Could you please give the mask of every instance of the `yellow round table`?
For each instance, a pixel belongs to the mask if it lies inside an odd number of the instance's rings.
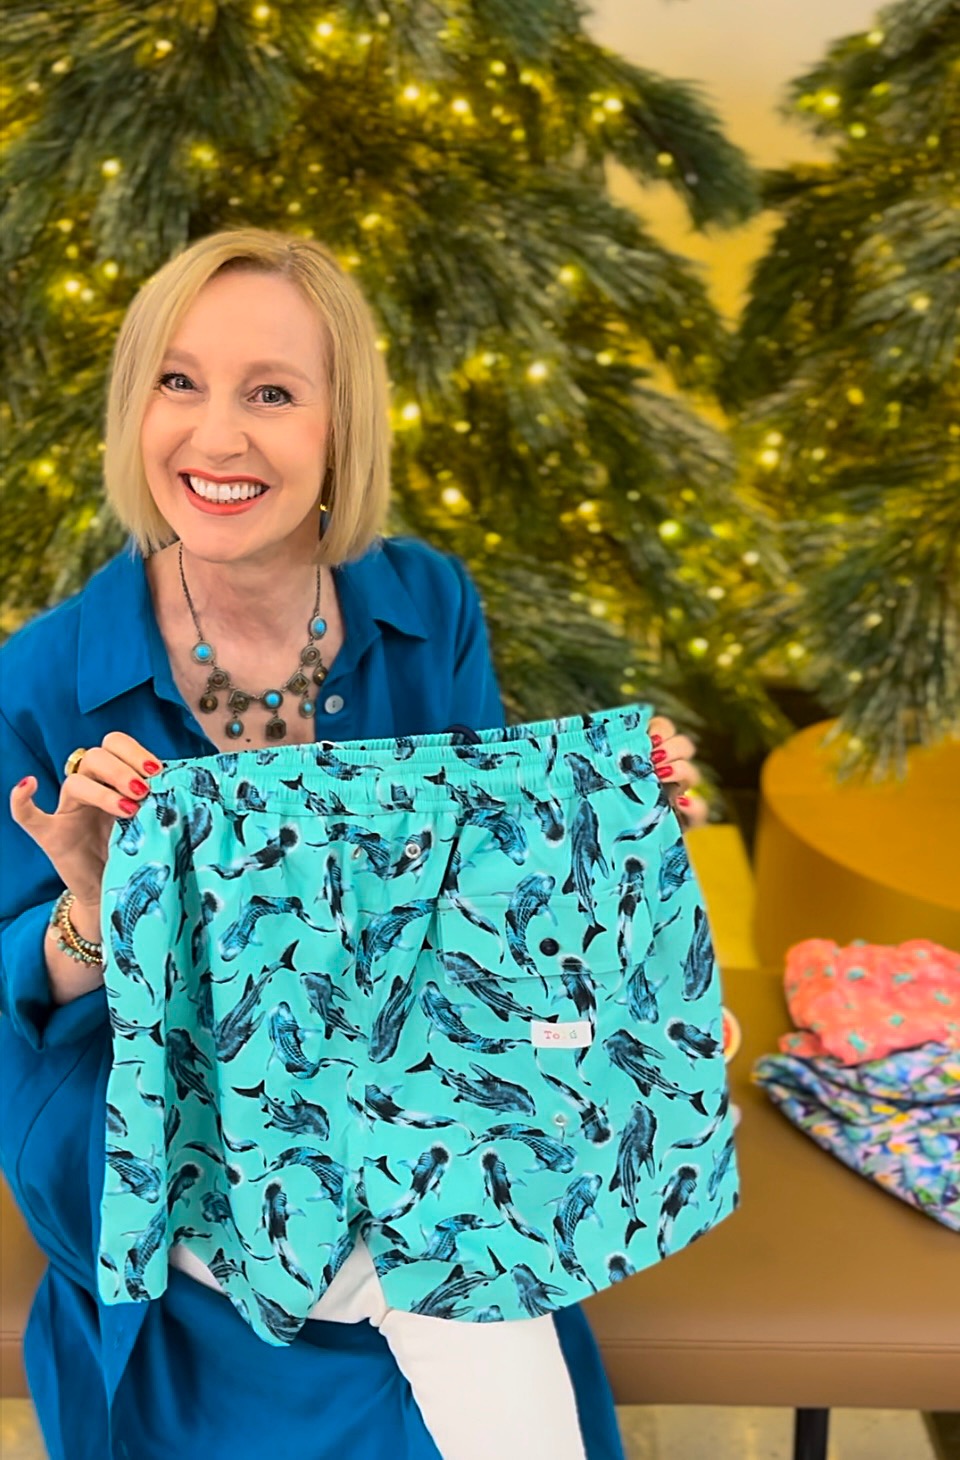
[[[823,743],[835,720],[808,726],[770,754],[763,765],[754,864],[755,886],[754,942],[761,965],[783,966],[789,946],[806,938],[823,937],[844,945],[858,939],[892,945],[914,938],[926,938],[960,951],[960,739],[909,750],[907,776],[902,782],[892,777],[878,784],[835,781],[835,768],[843,751],[840,740],[827,747]]]

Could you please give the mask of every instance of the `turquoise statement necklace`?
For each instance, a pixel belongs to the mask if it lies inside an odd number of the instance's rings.
[[[301,717],[310,718],[315,714],[316,701],[310,698],[311,681],[317,687],[322,686],[328,672],[316,643],[327,633],[327,621],[319,615],[321,592],[321,568],[317,568],[316,599],[308,626],[309,642],[300,652],[298,668],[280,688],[271,688],[255,694],[235,686],[228,671],[218,664],[215,648],[204,637],[185,579],[182,542],[177,545],[180,579],[198,639],[190,653],[194,661],[209,670],[205,692],[197,703],[204,714],[215,713],[223,696],[234,717],[225,723],[226,734],[235,740],[243,734],[244,724],[241,717],[253,702],[261,703],[271,716],[265,728],[267,740],[282,740],[287,733],[287,722],[278,714],[287,693],[299,699],[298,710]]]

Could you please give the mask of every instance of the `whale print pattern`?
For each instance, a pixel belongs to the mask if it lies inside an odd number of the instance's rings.
[[[210,1267],[240,1315],[267,1344],[289,1344],[362,1233],[392,1307],[459,1322],[524,1320],[572,1304],[661,1260],[702,1235],[737,1206],[738,1181],[720,1032],[722,994],[707,918],[678,823],[650,759],[649,704],[481,731],[470,745],[459,732],[276,748],[169,762],[139,814],[140,835],[119,821],[109,846],[102,905],[106,990],[113,1033],[98,1274],[104,1302],[148,1301],[166,1290],[169,1246],[181,1242]]]

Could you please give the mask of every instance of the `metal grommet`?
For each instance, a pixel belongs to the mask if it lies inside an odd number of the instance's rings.
[[[362,854],[363,849],[362,846],[356,846],[352,854],[353,859],[358,859]]]
[[[562,1113],[558,1113],[553,1116],[553,1123],[559,1127],[564,1128],[568,1123],[568,1117]]]
[[[411,859],[419,855],[421,851],[420,845],[414,841],[409,841],[405,846],[404,851],[404,855]]]

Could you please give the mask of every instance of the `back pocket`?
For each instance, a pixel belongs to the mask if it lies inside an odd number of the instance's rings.
[[[633,948],[643,957],[649,944],[649,917],[642,901],[631,918],[628,909],[621,910],[615,888],[599,892],[592,908],[583,908],[576,893],[557,893],[526,910],[517,896],[494,895],[438,899],[436,911],[436,953],[442,974],[440,996],[424,994],[436,1007],[423,1006],[430,1019],[451,1042],[469,1046],[462,1028],[490,1043],[584,1046],[595,1041],[598,1012],[616,993]],[[539,1026],[558,1025],[556,1033]]]

